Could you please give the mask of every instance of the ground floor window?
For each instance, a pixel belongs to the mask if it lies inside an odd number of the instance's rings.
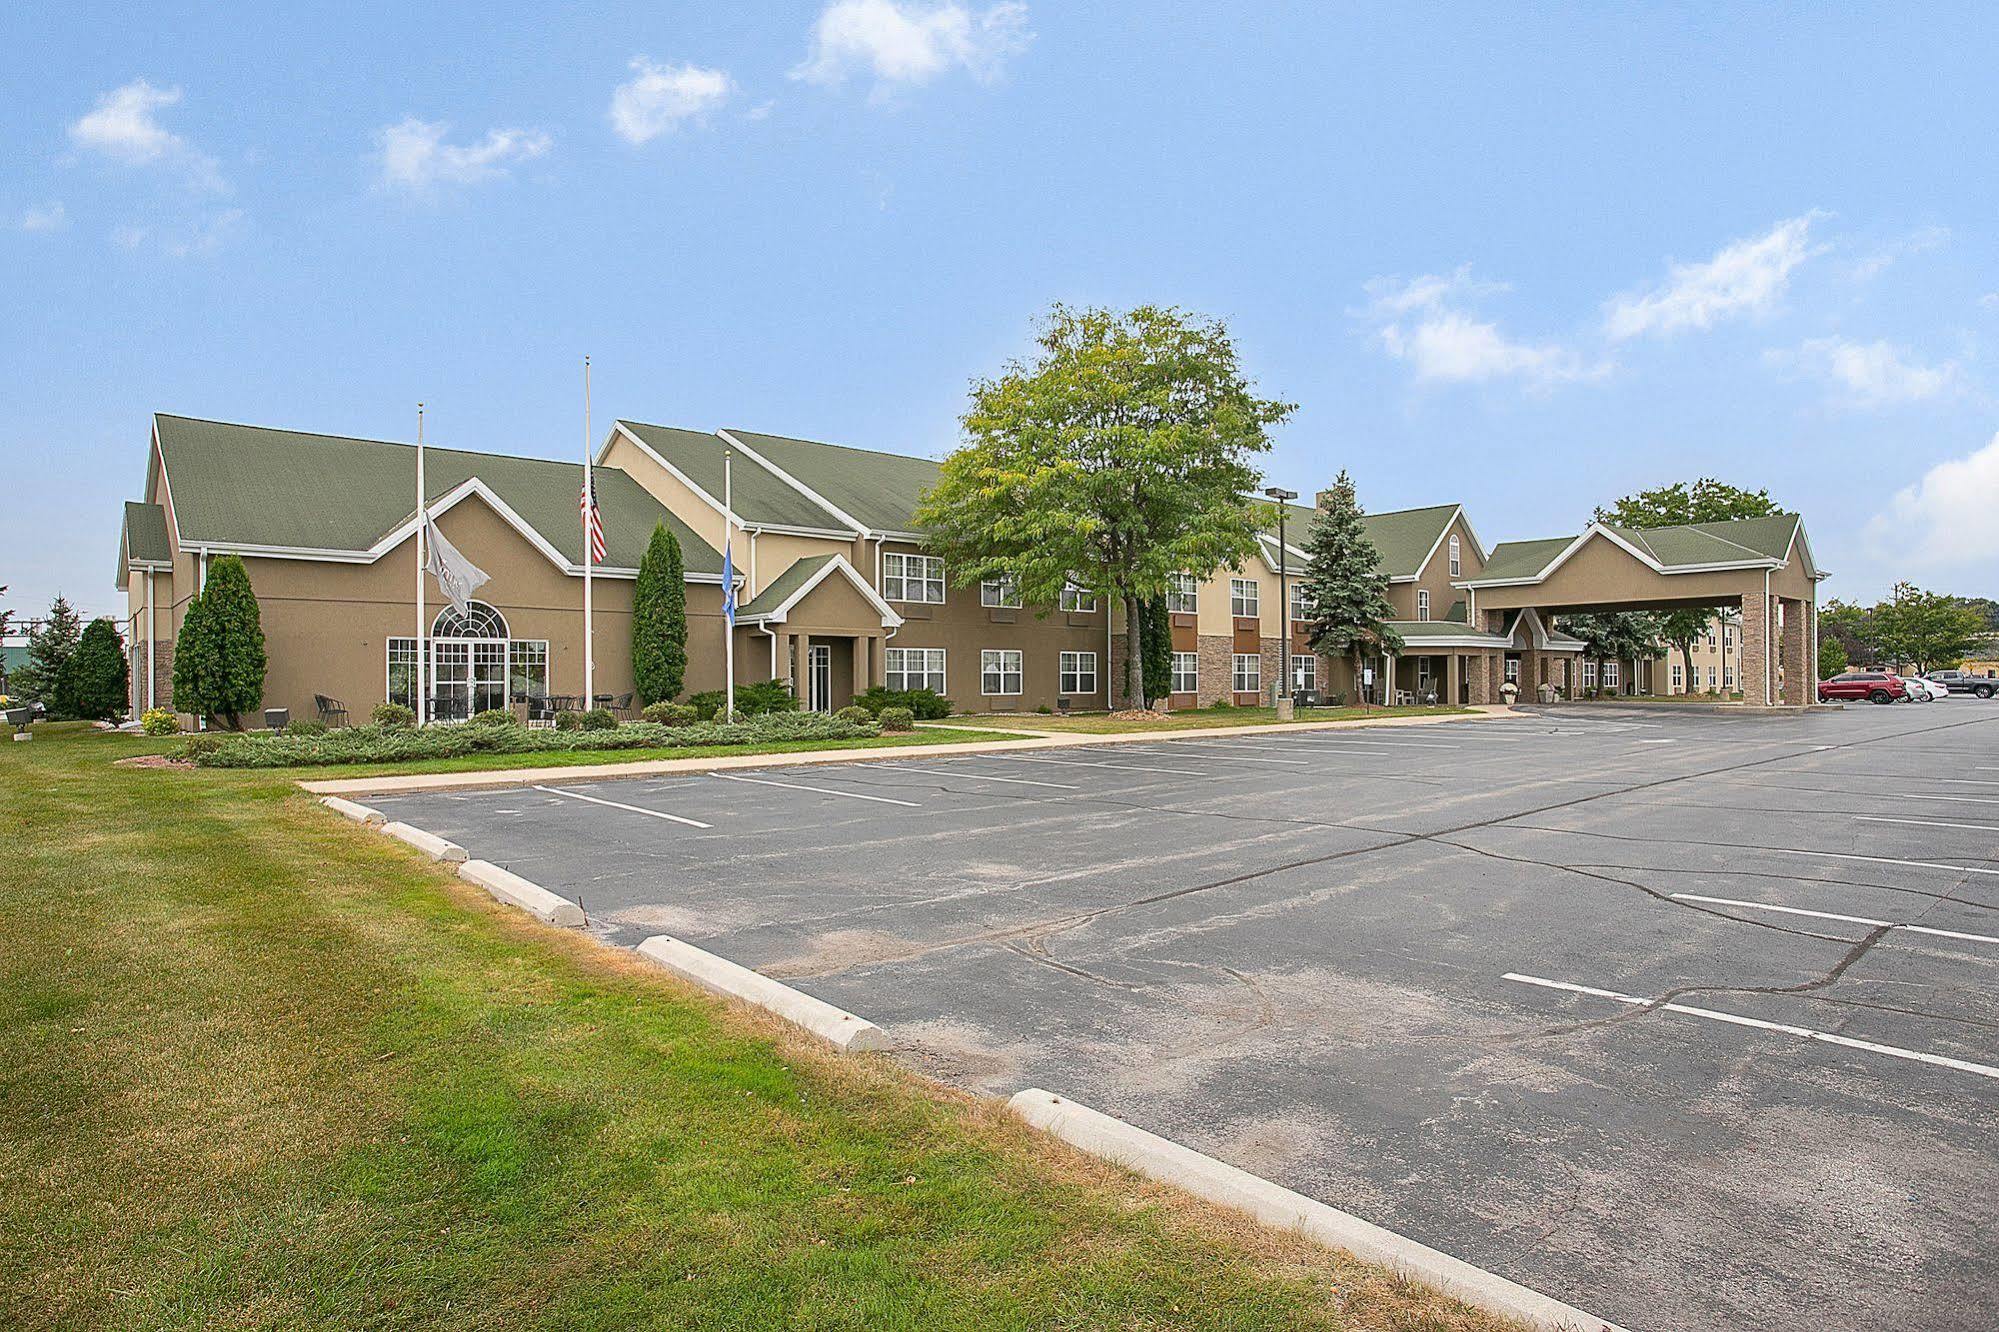
[[[505,708],[516,698],[547,695],[549,652],[547,640],[434,638],[427,641],[430,657],[428,676],[433,716],[448,719],[486,710]],[[388,639],[384,698],[420,712],[417,692],[419,655],[416,638],[403,637]]]
[[[1520,670],[1520,659],[1516,657],[1509,657],[1505,659],[1503,677],[1505,682],[1518,684]]]
[[[892,691],[927,688],[941,695],[946,692],[946,650],[941,648],[891,648],[886,649],[884,655],[885,686]]]
[[[545,697],[549,691],[548,662],[548,645],[546,641],[513,641],[509,647],[509,689],[512,697]]]
[[[1233,654],[1233,667],[1232,674],[1234,691],[1238,693],[1255,693],[1260,691],[1260,654]]]
[[[1317,658],[1311,654],[1295,655],[1291,658],[1292,676],[1292,687],[1295,692],[1317,692]]]
[[[416,710],[416,683],[418,656],[415,638],[391,638],[388,643],[386,701]]]
[[[1709,692],[1713,692],[1717,688],[1716,668],[1710,665],[1707,669],[1707,686]]]
[[[1671,669],[1671,687],[1675,690],[1680,690],[1683,685],[1683,667],[1679,664],[1672,664]]]
[[[1172,656],[1171,675],[1171,691],[1177,694],[1192,694],[1198,691],[1198,654],[1193,652],[1174,652]]]
[[[1023,653],[1018,650],[989,650],[982,651],[981,658],[982,694],[989,696],[1020,695],[1023,691]]]
[[[1587,660],[1583,663],[1582,670],[1583,685],[1586,689],[1596,687],[1598,678],[1598,664],[1593,660]]]
[[[1417,683],[1420,691],[1427,691],[1430,687],[1432,680],[1431,663],[1429,657],[1417,658]]]
[[[1735,679],[1736,673],[1734,667],[1729,667],[1724,669],[1724,683],[1726,687],[1731,689],[1735,687]]]
[[[1065,651],[1060,653],[1060,693],[1064,695],[1083,695],[1095,693],[1098,689],[1097,670],[1097,654],[1093,651]]]
[[[1605,661],[1603,665],[1603,684],[1606,689],[1616,689],[1619,685],[1619,663],[1615,661]]]

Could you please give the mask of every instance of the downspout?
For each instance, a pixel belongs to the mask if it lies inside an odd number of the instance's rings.
[[[145,697],[147,710],[155,708],[155,693],[157,673],[155,657],[157,644],[154,613],[154,570],[148,569],[145,573],[145,614],[147,649],[146,655],[147,677]]]
[[[1764,624],[1766,684],[1764,706],[1771,705],[1774,688],[1776,644],[1770,642],[1774,618],[1771,613],[1770,590],[1770,573],[1766,567],[1762,616]]]
[[[769,641],[769,679],[773,681],[777,680],[777,637],[770,629],[767,621],[758,626],[759,630],[765,634]]]

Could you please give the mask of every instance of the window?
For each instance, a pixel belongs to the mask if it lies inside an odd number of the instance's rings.
[[[471,601],[468,615],[460,616],[454,607],[447,605],[434,620],[430,637],[441,638],[504,639],[510,634],[505,619],[495,608],[485,602]]]
[[[1598,666],[1594,660],[1587,660],[1583,663],[1582,670],[1583,685],[1586,689],[1595,687],[1597,683]]]
[[[1732,626],[1724,626],[1723,633],[1723,642],[1724,646],[1732,646],[1734,641],[1733,636],[1733,630]]]
[[[896,553],[883,553],[883,596],[886,600],[931,604],[943,604],[945,600],[943,562],[941,557]]]
[[[1417,589],[1417,621],[1429,621],[1431,617],[1430,608],[1430,595],[1428,589]]]
[[[1709,692],[1713,692],[1717,686],[1717,672],[1715,667],[1711,665],[1707,669],[1707,687]]]
[[[1456,578],[1461,576],[1461,547],[1459,535],[1453,534],[1449,538],[1448,545],[1449,577]]]
[[[1733,667],[1724,668],[1723,677],[1724,686],[1731,689],[1735,687],[1736,680],[1735,679],[1736,673]]]
[[[390,638],[388,642],[386,700],[416,710],[416,683],[418,656],[415,638]]]
[[[1097,609],[1097,598],[1095,593],[1072,583],[1065,585],[1060,595],[1060,609],[1065,612],[1080,613],[1091,613]]]
[[[1197,581],[1192,573],[1176,573],[1169,575],[1166,602],[1168,613],[1193,614],[1197,608]]]
[[[1708,647],[1713,648],[1716,644],[1716,636],[1711,630],[1706,637]]]
[[[946,650],[941,648],[889,648],[884,651],[884,684],[891,691],[926,688],[940,694],[946,693]]]
[[[1517,684],[1520,670],[1520,659],[1516,657],[1506,657],[1504,664],[1504,681]]]
[[[530,641],[512,641],[509,646],[508,676],[510,697],[535,696],[546,696],[548,692],[548,643],[544,640]]]
[[[1059,658],[1060,693],[1064,695],[1085,695],[1094,693],[1098,690],[1097,669],[1097,654],[1093,651],[1062,651]]]
[[[1431,683],[1432,677],[1429,657],[1418,657],[1417,662],[1417,680],[1419,691],[1427,691]]]
[[[1615,661],[1604,661],[1603,666],[1603,684],[1606,689],[1616,689],[1619,684],[1619,663]]]
[[[983,650],[981,656],[982,695],[991,696],[1020,695],[1023,691],[1023,653],[1018,650]]]
[[[1011,576],[1003,579],[987,580],[981,582],[981,605],[985,607],[1018,609],[1021,605],[1017,583]]]
[[[1234,691],[1238,693],[1256,693],[1260,691],[1260,665],[1261,659],[1259,654],[1233,654],[1233,668],[1232,675]]]
[[[1671,666],[1671,687],[1676,691],[1683,688],[1683,668],[1680,664],[1676,663]]]
[[[1230,582],[1231,614],[1238,617],[1253,618],[1260,615],[1260,585],[1253,579],[1232,578]]]
[[[1171,691],[1176,694],[1195,694],[1198,689],[1198,654],[1193,652],[1174,652],[1172,656],[1171,677]]]
[[[1310,592],[1303,587],[1294,585],[1291,591],[1292,609],[1291,620],[1303,622],[1311,620],[1315,607]]]
[[[1294,692],[1317,692],[1317,658],[1309,654],[1296,654],[1291,657],[1292,688]]]

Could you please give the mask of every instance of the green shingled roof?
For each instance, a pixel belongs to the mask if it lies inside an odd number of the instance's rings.
[[[1390,577],[1414,577],[1458,510],[1456,503],[1363,515],[1363,528],[1380,556],[1380,571]],[[1316,510],[1288,503],[1282,506],[1285,512],[1285,537],[1288,545],[1303,550]],[[1270,543],[1276,540],[1275,518],[1279,505],[1269,501],[1258,501],[1258,507],[1266,512],[1270,525],[1263,534]]]
[[[937,483],[941,465],[934,460],[765,434],[730,428],[727,433],[872,531],[916,532],[914,512],[922,495]]]
[[[1462,621],[1432,620],[1428,621],[1395,621],[1391,622],[1407,641],[1416,642],[1424,639],[1441,637],[1460,638],[1472,637],[1490,639],[1495,646],[1505,641],[1499,637],[1472,628]]]
[[[182,544],[257,545],[345,551],[366,550],[414,512],[415,448],[411,445],[207,421],[161,414],[155,420]],[[475,475],[548,543],[576,562],[581,557],[581,464],[425,447],[427,499],[435,500]],[[662,522],[678,537],[689,573],[720,574],[721,556],[623,471],[599,466],[594,475],[607,546],[606,567],[636,568],[655,525]]]
[[[754,618],[769,614],[803,586],[825,566],[839,557],[835,553],[796,560],[774,581],[741,607],[738,613],[739,618]]]
[[[737,451],[730,473],[730,504],[739,519],[751,525],[771,525],[842,531],[848,526],[825,508]],[[617,423],[719,502],[723,497],[726,442],[716,434],[621,420]]]
[[[1606,529],[1668,569],[1786,559],[1802,520],[1798,514],[1779,514],[1761,518],[1649,528],[1639,528],[1605,525]],[[1561,537],[1499,544],[1474,582],[1535,577],[1576,538]]]
[[[1553,538],[1499,543],[1493,548],[1485,564],[1474,581],[1481,581],[1533,577],[1573,541],[1573,537]]]
[[[129,501],[125,505],[115,586],[125,588],[130,562],[169,565],[172,555],[163,506]]]

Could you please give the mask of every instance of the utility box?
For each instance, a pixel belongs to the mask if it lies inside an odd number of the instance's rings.
[[[265,725],[269,729],[275,731],[282,731],[289,723],[289,708],[266,708],[264,712]]]

